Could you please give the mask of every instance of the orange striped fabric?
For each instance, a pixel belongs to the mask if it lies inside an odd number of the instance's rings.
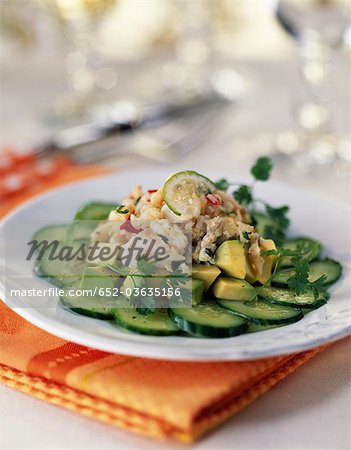
[[[111,354],[69,342],[51,335],[28,323],[0,301],[0,381],[11,387],[48,402],[127,430],[157,439],[173,438],[183,442],[192,442],[252,402],[320,351],[320,348],[299,354],[246,362],[235,362],[201,363],[164,361]],[[64,175],[34,189],[33,195],[59,184],[101,173],[101,168],[73,167],[67,168]],[[13,198],[1,207],[2,215],[26,199],[27,195]]]

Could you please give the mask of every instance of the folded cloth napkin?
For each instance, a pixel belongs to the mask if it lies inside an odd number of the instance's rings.
[[[159,439],[173,438],[183,442],[191,442],[215,427],[253,401],[319,352],[321,348],[297,354],[243,362],[178,362],[139,358],[108,353],[90,348],[60,339],[28,323],[0,301],[0,381],[14,388],[56,405],[72,410],[84,415],[140,434]],[[64,174],[35,188],[31,193],[14,197],[1,206],[3,215],[30,195],[38,193],[59,184],[101,173],[101,168],[66,166]]]

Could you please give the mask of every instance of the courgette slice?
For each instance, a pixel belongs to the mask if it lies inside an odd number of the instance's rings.
[[[328,258],[318,261],[314,261],[310,264],[310,268],[309,281],[313,282],[319,278],[324,275],[326,276],[325,285],[330,285],[336,282],[340,277],[342,273],[342,266],[337,261]],[[277,273],[273,280],[274,284],[285,286],[288,284],[287,281],[295,272],[293,268],[283,270]]]
[[[49,243],[55,240],[62,242],[66,240],[67,234],[67,230],[69,229],[70,225],[59,224],[60,225],[52,225],[46,226],[42,228],[35,232],[33,236],[33,240],[38,240],[36,241],[41,242],[47,240]]]
[[[326,303],[329,297],[328,293],[324,291],[319,294],[318,298],[315,298],[312,291],[305,292],[307,293],[297,295],[292,291],[287,289],[276,287],[266,287],[259,291],[259,297],[264,299],[267,302],[273,303],[279,305],[285,305],[299,308],[301,307],[314,309],[318,308]]]
[[[310,262],[318,258],[321,252],[322,246],[319,242],[310,238],[302,237],[292,239],[288,240],[283,244],[283,248],[290,249],[294,251],[301,251],[304,257]],[[292,257],[282,257],[281,267],[292,267]]]
[[[116,207],[116,204],[112,203],[92,202],[82,206],[77,212],[74,218],[76,220],[105,220],[108,218],[110,211]]]
[[[259,300],[248,302],[244,302],[224,300],[217,300],[220,306],[230,311],[235,315],[243,318],[254,324],[261,325],[282,325],[296,322],[303,317],[301,310],[287,306],[271,304]]]
[[[76,313],[94,318],[106,320],[113,320],[113,312],[116,307],[117,300],[112,297],[103,297],[95,296],[88,290],[81,290],[77,284],[78,283],[73,283],[73,284],[66,286],[64,295],[60,297],[61,303],[67,308]]]
[[[216,338],[222,338],[234,336],[244,333],[247,329],[247,325],[246,321],[226,311],[215,302],[210,300],[199,304],[190,308],[171,308],[169,311],[169,315],[179,329],[196,336]]]
[[[113,310],[114,321],[120,326],[125,329],[139,334],[148,335],[174,335],[179,333],[179,329],[169,317],[166,309],[156,309],[153,313],[147,314],[141,314],[134,308],[117,308]]]

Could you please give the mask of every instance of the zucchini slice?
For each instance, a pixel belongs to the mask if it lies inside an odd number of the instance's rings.
[[[112,203],[92,202],[82,206],[77,212],[74,218],[76,220],[105,220],[108,218],[110,211],[116,207],[116,204]]]
[[[336,282],[340,277],[342,273],[342,267],[339,262],[328,258],[324,259],[325,260],[314,261],[310,264],[310,268],[309,281],[313,282],[319,278],[323,275],[326,275],[325,285],[330,285]],[[288,278],[294,275],[294,268],[283,270],[277,273],[273,280],[273,283],[279,285],[286,286]]]
[[[207,301],[191,308],[173,308],[169,310],[169,315],[178,328],[193,335],[204,337],[218,338],[222,338],[234,336],[244,333],[247,329],[247,325],[246,321],[226,311],[222,308],[214,301]]]
[[[64,295],[60,297],[61,303],[67,308],[76,313],[94,318],[106,320],[113,320],[113,313],[117,300],[112,297],[102,297],[90,295],[86,295],[89,291],[85,290],[85,295],[76,295],[83,291],[81,291],[76,283],[66,286]]]
[[[113,316],[116,324],[125,329],[139,334],[148,335],[174,335],[179,333],[179,329],[169,317],[166,309],[156,309],[153,313],[145,315],[140,313],[134,308],[117,308],[113,310]]]
[[[259,293],[259,297],[263,298],[266,302],[300,308],[309,308],[314,309],[318,308],[326,303],[329,297],[326,291],[322,292],[316,300],[312,291],[303,294],[297,295],[292,291],[287,289],[276,287],[264,287]]]
[[[322,247],[319,241],[304,237],[299,237],[286,241],[282,247],[290,249],[295,251],[301,248],[309,262],[314,260],[318,258],[321,252]],[[289,257],[282,258],[281,267],[292,267],[292,259],[293,258]]]
[[[37,240],[39,242],[46,240],[50,243],[51,242],[55,240],[62,242],[66,240],[67,231],[71,225],[67,225],[61,224],[59,225],[50,225],[42,228],[35,232],[33,236],[33,240]]]
[[[301,310],[288,306],[284,306],[275,304],[271,304],[261,301],[242,302],[225,300],[217,300],[220,306],[231,311],[235,315],[243,318],[254,324],[261,325],[279,325],[293,323],[299,321],[303,316]]]

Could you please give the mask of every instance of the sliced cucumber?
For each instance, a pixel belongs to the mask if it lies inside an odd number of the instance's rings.
[[[322,246],[318,241],[308,238],[303,237],[299,237],[286,241],[282,247],[290,249],[294,251],[302,251],[304,256],[308,261],[312,261],[318,258],[321,252]],[[288,267],[292,266],[292,259],[293,258],[289,257],[282,258],[281,267]]]
[[[47,240],[49,243],[55,240],[62,242],[66,240],[67,232],[68,228],[69,230],[70,225],[66,225],[62,224],[63,225],[50,225],[42,228],[37,231],[33,236],[33,240],[37,240],[39,242],[43,242],[41,241]]]
[[[286,306],[271,304],[259,300],[250,302],[243,302],[223,300],[217,300],[220,306],[230,311],[234,314],[258,325],[276,325],[293,323],[299,320],[303,317],[301,310]]]
[[[64,295],[60,297],[61,303],[67,308],[76,313],[94,318],[106,320],[113,320],[113,312],[116,307],[117,300],[112,297],[103,297],[95,296],[87,290],[82,291],[76,283],[66,286]]]
[[[280,305],[287,305],[293,307],[301,307],[315,309],[325,304],[329,297],[326,291],[320,293],[317,299],[314,296],[313,292],[310,291],[306,293],[298,295],[292,291],[287,289],[276,287],[264,287],[259,293],[259,297],[263,298],[267,302],[268,302]]]
[[[194,335],[205,337],[221,338],[235,336],[243,333],[247,330],[247,325],[246,321],[226,311],[222,308],[214,301],[207,301],[191,308],[173,308],[169,310],[169,315],[179,329]]]
[[[323,260],[318,261],[314,261],[310,264],[310,268],[309,281],[313,282],[319,278],[324,275],[326,276],[325,285],[329,285],[334,283],[340,278],[342,271],[342,266],[336,261],[328,258]],[[276,284],[284,286],[288,284],[287,281],[295,272],[293,268],[289,268],[281,271],[277,273],[273,280],[274,284]]]
[[[134,308],[117,308],[112,312],[116,323],[121,327],[130,331],[145,335],[173,335],[179,333],[179,329],[169,317],[166,309],[156,309],[153,313],[145,315],[140,313]]]
[[[166,203],[173,213],[179,216],[187,212],[192,209],[193,197],[203,196],[216,190],[215,184],[208,178],[194,171],[182,171],[184,172],[179,172],[171,176],[165,183],[163,187],[163,196]]]
[[[72,282],[81,277],[85,266],[85,262],[81,261],[77,258],[68,261],[67,258],[61,259],[52,259],[51,254],[51,249],[54,247],[50,247],[44,254],[40,260],[39,257],[35,264],[34,271],[36,275],[47,280],[47,281],[56,286],[61,286],[72,283]],[[72,254],[78,250],[82,244],[69,244],[66,246],[60,242],[54,254],[56,256],[66,248],[70,251],[71,248]]]
[[[77,212],[74,218],[76,220],[105,220],[108,218],[110,211],[116,207],[116,204],[110,203],[96,202],[92,202],[82,206]]]
[[[254,323],[250,322],[252,323],[249,322],[247,333],[253,333],[268,330],[276,328],[280,328],[280,327],[284,326],[284,324],[280,324],[276,325],[277,324],[271,325],[258,325]]]
[[[90,237],[92,233],[97,226],[97,221],[93,220],[74,220],[70,225],[67,232],[67,238],[71,241],[79,240],[80,241],[90,241],[91,239]]]

